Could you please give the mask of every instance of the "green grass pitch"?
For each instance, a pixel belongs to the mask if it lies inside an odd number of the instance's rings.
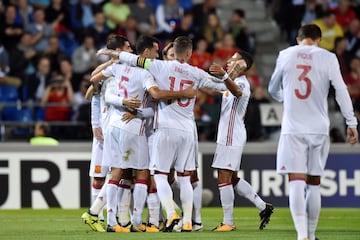
[[[87,225],[81,222],[80,216],[87,209],[71,210],[56,209],[42,210],[33,210],[29,209],[17,210],[0,210],[0,239],[9,240],[14,239],[19,240],[23,239],[66,240],[110,240],[114,239],[118,240],[125,239],[127,240],[140,239],[158,240],[163,239],[175,239],[179,240],[192,239],[221,240],[225,239],[268,240],[285,240],[289,239],[294,240],[296,236],[289,210],[286,208],[276,208],[269,224],[263,231],[258,230],[258,211],[254,208],[245,208],[241,207],[234,210],[234,214],[237,230],[233,232],[218,233],[210,230],[222,221],[222,212],[221,208],[204,208],[202,212],[204,227],[203,232],[177,233],[100,233],[91,231]],[[317,234],[317,237],[321,240],[360,240],[360,209],[334,208],[322,208]]]

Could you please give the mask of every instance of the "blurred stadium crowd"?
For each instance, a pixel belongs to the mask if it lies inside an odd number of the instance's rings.
[[[35,0],[2,0],[0,4],[0,103],[1,141],[27,139],[33,134],[33,127],[37,121],[47,121],[51,127],[52,135],[60,140],[91,140],[90,111],[90,103],[83,97],[89,84],[89,75],[96,66],[108,59],[96,57],[96,51],[104,47],[109,34],[120,34],[126,36],[133,45],[138,37],[143,34],[155,36],[160,42],[161,47],[178,36],[183,35],[189,36],[193,40],[194,48],[191,64],[207,70],[211,62],[215,61],[222,64],[239,49],[246,50],[256,56],[256,35],[246,21],[246,13],[241,7],[241,1],[235,1],[237,6],[232,6],[232,15],[219,17],[219,0],[194,1],[190,0]],[[276,22],[285,41],[290,45],[295,44],[296,31],[303,24],[315,21],[323,31],[322,47],[335,52],[339,59],[344,79],[348,85],[357,114],[360,110],[360,1],[341,0],[337,1],[323,0],[256,0],[265,4],[268,17]],[[246,120],[249,141],[262,141],[268,139],[270,134],[279,127],[262,127],[260,119],[259,104],[271,102],[266,90],[268,79],[262,79],[256,72],[256,65],[246,74],[252,86],[252,97],[249,104]],[[195,111],[200,141],[215,141],[221,98],[199,91]],[[343,129],[339,129],[338,137],[333,141],[341,141]]]

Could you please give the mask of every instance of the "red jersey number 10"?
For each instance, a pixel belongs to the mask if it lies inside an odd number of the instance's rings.
[[[311,81],[307,76],[307,75],[311,69],[311,66],[307,65],[297,65],[296,68],[302,70],[302,73],[299,75],[298,80],[300,81],[304,81],[306,85],[306,89],[305,93],[300,92],[300,90],[299,89],[295,89],[295,93],[296,97],[303,100],[308,98],[311,93],[312,87]]]

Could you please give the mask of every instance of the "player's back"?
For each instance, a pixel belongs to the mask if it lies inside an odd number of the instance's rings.
[[[206,73],[197,68],[185,63],[181,63],[177,61],[167,61],[153,60],[150,64],[149,70],[153,75],[161,90],[177,91],[185,89],[189,87],[193,84],[193,88],[197,89],[201,81],[205,80],[207,76]],[[158,110],[158,118],[156,118],[156,127],[161,128],[173,128],[192,132],[194,123],[194,111],[195,98],[190,99],[185,98],[181,99],[178,99],[166,101],[166,100],[159,101]]]
[[[297,45],[283,50],[280,54],[278,64],[282,64],[282,81],[284,92],[284,114],[282,128],[282,133],[303,133],[328,134],[329,120],[327,110],[328,110],[327,99],[331,79],[338,78],[339,66],[335,55],[326,50],[315,46]]]
[[[106,69],[104,73],[106,75],[113,74],[113,80],[108,83],[107,88],[108,88],[106,94],[114,94],[120,97],[127,98],[136,97],[142,102],[142,106],[145,102],[146,92],[144,85],[147,77],[151,76],[146,70],[124,64],[116,64],[110,69]],[[144,122],[142,119],[136,118],[127,123],[121,120],[123,114],[125,114],[128,110],[124,107],[110,106],[111,118],[109,124],[140,135],[144,135]]]

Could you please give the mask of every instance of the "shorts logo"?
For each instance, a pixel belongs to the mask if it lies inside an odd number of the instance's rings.
[[[287,167],[283,166],[282,165],[281,170],[286,170],[286,168]]]
[[[124,153],[123,158],[124,161],[129,161],[130,153],[131,155],[132,151],[133,150],[129,149]]]
[[[101,167],[102,169],[101,165],[96,165],[95,167],[95,171],[94,172],[99,174],[100,172],[101,174]]]

